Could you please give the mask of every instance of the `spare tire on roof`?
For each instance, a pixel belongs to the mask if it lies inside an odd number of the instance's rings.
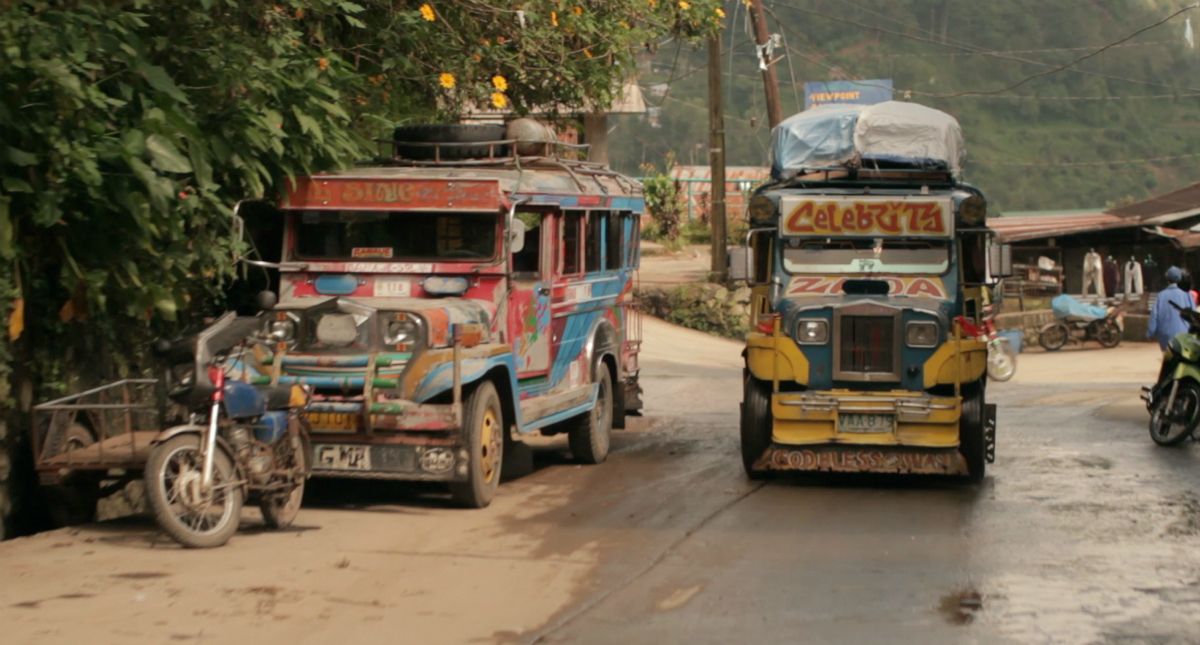
[[[465,144],[501,141],[505,139],[506,130],[504,125],[492,124],[419,124],[397,126],[392,133],[396,157],[415,160],[431,160],[435,158],[435,147],[426,145],[411,145],[436,143],[457,144],[440,146],[438,158],[442,160],[457,160],[508,156],[510,147],[506,145],[458,145]]]

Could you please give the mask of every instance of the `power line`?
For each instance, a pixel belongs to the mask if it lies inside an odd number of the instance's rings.
[[[940,40],[887,29],[877,25],[873,25],[782,2],[775,1],[776,5],[830,20],[911,40],[951,48],[995,58],[1052,68],[1051,70],[1033,75],[1005,88],[990,90],[969,90],[953,93],[940,93],[921,92],[922,95],[938,98],[956,98],[960,96],[997,93],[1011,90],[1033,79],[1062,71],[1066,71],[1129,83],[1165,88],[1175,91],[1183,90],[1200,93],[1200,88],[1186,87],[1182,88],[1155,82],[1116,76],[1074,67],[1075,64],[1125,42],[1138,35],[1159,26],[1183,13],[1196,8],[1200,5],[1192,4],[1155,23],[1148,25],[1121,39],[1095,50],[1064,65],[1058,65],[1034,59],[1010,55],[948,40]],[[787,28],[786,22],[780,21],[776,14],[775,19],[782,27]]]
[[[992,162],[984,160],[980,161],[970,161],[970,165],[978,165],[1002,167],[1039,167],[1043,168],[1054,167],[1078,167],[1101,166],[1124,165],[1159,162],[1189,159],[1200,157],[1200,153],[1190,153],[1186,154],[1128,159],[1123,159],[1096,161],[1064,162]]]

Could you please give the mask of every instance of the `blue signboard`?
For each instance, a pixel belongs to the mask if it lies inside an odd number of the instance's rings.
[[[868,105],[891,100],[893,96],[893,79],[870,79],[866,80],[811,82],[805,82],[805,109],[820,105],[831,104],[847,104]]]

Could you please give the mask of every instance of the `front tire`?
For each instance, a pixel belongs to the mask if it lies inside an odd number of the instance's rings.
[[[1200,386],[1192,381],[1178,381],[1178,388],[1170,411],[1165,410],[1170,395],[1170,388],[1154,403],[1149,424],[1150,436],[1156,444],[1168,447],[1178,445],[1191,435],[1200,419]]]
[[[613,412],[613,395],[611,375],[603,362],[598,362],[595,368],[594,381],[599,387],[597,398],[592,410],[578,418],[568,432],[569,445],[573,456],[582,463],[592,465],[602,463],[607,457],[610,449]]]
[[[472,390],[464,404],[464,433],[468,450],[467,481],[453,482],[448,486],[456,504],[469,508],[484,508],[490,504],[498,487],[503,458],[504,436],[506,432],[500,400],[494,385],[489,381],[484,381]]]
[[[1100,345],[1105,348],[1112,348],[1118,346],[1121,341],[1122,332],[1115,322],[1107,321],[1100,326],[1097,335],[1097,339]]]
[[[744,393],[740,421],[741,454],[745,472],[750,479],[758,480],[766,477],[767,471],[754,467],[757,462],[770,446],[773,421],[771,409],[771,397],[769,385],[747,374],[745,378]]]
[[[985,434],[986,427],[985,410],[986,412],[984,389],[981,384],[964,387],[960,425],[960,452],[966,460],[968,470],[967,479],[973,483],[983,482],[986,469],[986,456],[987,450]]]
[[[1052,323],[1043,327],[1039,333],[1039,343],[1046,351],[1056,351],[1065,346],[1069,336],[1069,331],[1065,325],[1061,323]]]
[[[206,493],[201,487],[202,458],[199,434],[186,434],[174,437],[154,447],[145,467],[146,492],[150,507],[160,527],[183,546],[191,548],[210,548],[224,545],[238,529],[243,502],[243,493],[230,457],[219,446],[214,456],[212,489]]]

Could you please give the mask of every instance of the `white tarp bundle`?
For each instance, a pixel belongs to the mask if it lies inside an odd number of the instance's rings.
[[[943,165],[956,175],[961,171],[964,147],[961,127],[955,118],[941,111],[914,103],[889,101],[865,107],[859,114],[854,133],[854,146],[866,166],[868,160]]]
[[[912,103],[889,101],[869,106],[843,105],[820,106],[797,114],[780,123],[773,131],[771,155],[773,178],[782,179],[806,171],[826,169],[848,165],[901,167],[948,170],[957,175],[962,168],[963,140],[960,126],[954,118],[944,112]]]

